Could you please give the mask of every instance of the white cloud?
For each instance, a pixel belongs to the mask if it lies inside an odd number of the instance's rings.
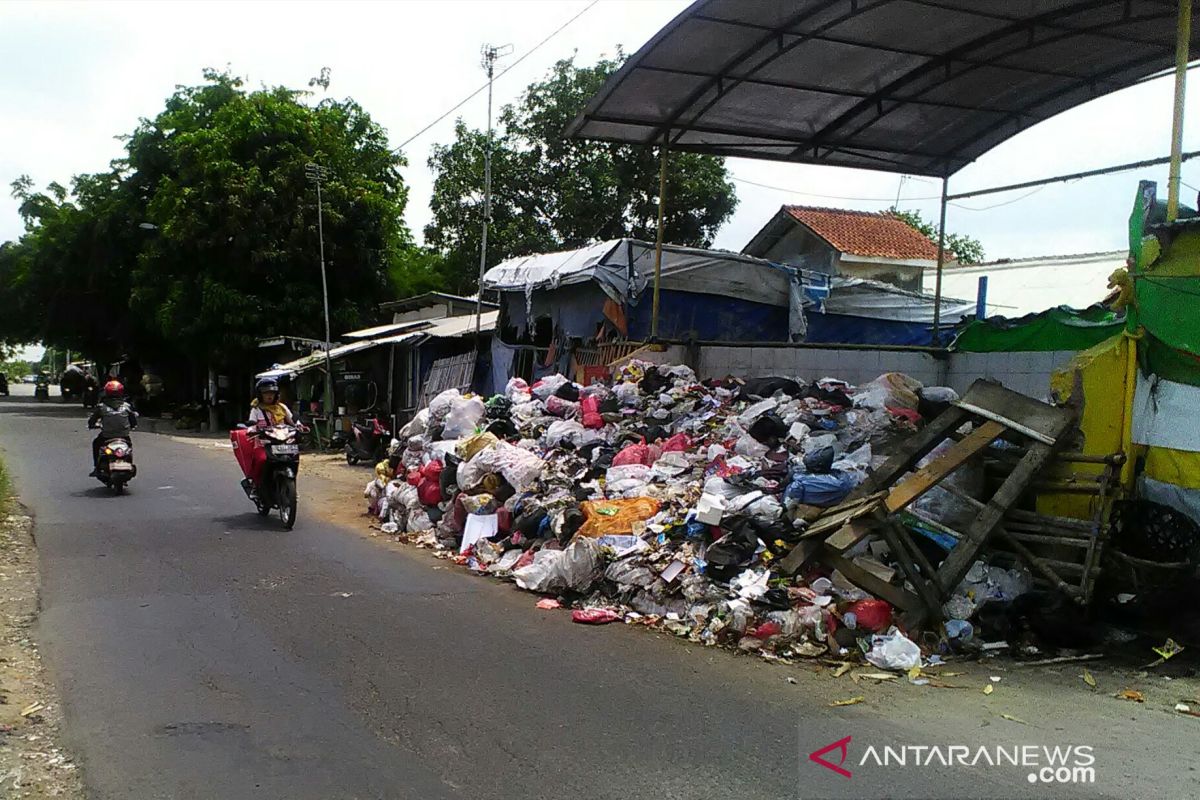
[[[332,68],[331,94],[355,97],[399,144],[484,82],[478,54],[483,43],[513,44],[516,58],[585,6],[586,2],[456,0],[452,2],[63,3],[7,2],[0,5],[0,52],[5,53],[7,79],[0,86],[0,178],[5,185],[22,172],[41,184],[100,169],[122,151],[115,136],[130,131],[139,117],[154,115],[176,84],[197,83],[202,67],[227,65],[256,84],[302,86],[324,66]],[[1100,99],[1066,113],[1006,142],[951,179],[952,192],[1164,155],[1168,148],[1171,100],[1170,80],[1161,80]],[[1024,200],[982,212],[951,207],[948,228],[981,237],[990,257],[1120,248],[1137,178],[1167,179],[1165,167],[1042,190]],[[739,183],[740,209],[718,236],[717,245],[738,249],[783,202],[883,209],[891,200],[835,200],[798,193],[894,199],[900,177],[849,170],[731,160],[732,173],[749,181],[794,189],[794,194]],[[496,84],[497,105],[512,101],[555,60],[577,51],[585,64],[623,44],[631,53],[687,4],[682,0],[604,0]],[[431,179],[425,164],[431,144],[449,140],[456,115],[481,128],[486,115],[483,94],[409,146],[405,176],[412,190],[406,219],[418,236],[427,219]],[[0,241],[20,234],[16,205],[5,191],[0,199]],[[905,197],[936,196],[937,183],[906,181]],[[1186,150],[1200,144],[1200,119],[1194,111],[1188,116]],[[1013,199],[1016,195],[996,195],[962,202],[978,209]],[[903,202],[935,218],[936,200]],[[1200,166],[1185,165],[1184,181],[1200,186]]]

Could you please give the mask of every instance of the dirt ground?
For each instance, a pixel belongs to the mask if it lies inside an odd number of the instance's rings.
[[[77,767],[60,746],[61,706],[43,667],[37,644],[31,639],[31,630],[39,611],[37,559],[32,532],[32,521],[15,502],[8,503],[8,512],[3,511],[7,498],[0,497],[0,798],[82,798],[84,794]]]

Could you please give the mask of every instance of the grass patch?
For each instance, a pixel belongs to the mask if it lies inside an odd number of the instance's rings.
[[[0,514],[4,514],[8,512],[12,499],[12,489],[11,482],[5,467],[4,462],[2,457],[0,457]]]

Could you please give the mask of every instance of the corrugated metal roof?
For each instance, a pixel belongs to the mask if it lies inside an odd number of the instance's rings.
[[[437,321],[431,326],[422,330],[421,333],[436,337],[449,338],[475,333],[475,314],[470,314],[446,318]],[[480,332],[490,332],[495,329],[499,315],[499,311],[488,311],[480,314]]]
[[[342,337],[348,339],[367,339],[391,333],[397,333],[401,331],[413,329],[428,324],[424,319],[417,321],[410,321],[398,323],[391,323],[358,330],[342,334]]]

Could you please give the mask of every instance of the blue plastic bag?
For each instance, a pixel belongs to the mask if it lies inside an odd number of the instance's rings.
[[[847,471],[833,470],[826,474],[817,474],[803,473],[795,474],[785,492],[785,498],[801,504],[823,507],[835,505],[843,500],[857,484],[856,477]]]

